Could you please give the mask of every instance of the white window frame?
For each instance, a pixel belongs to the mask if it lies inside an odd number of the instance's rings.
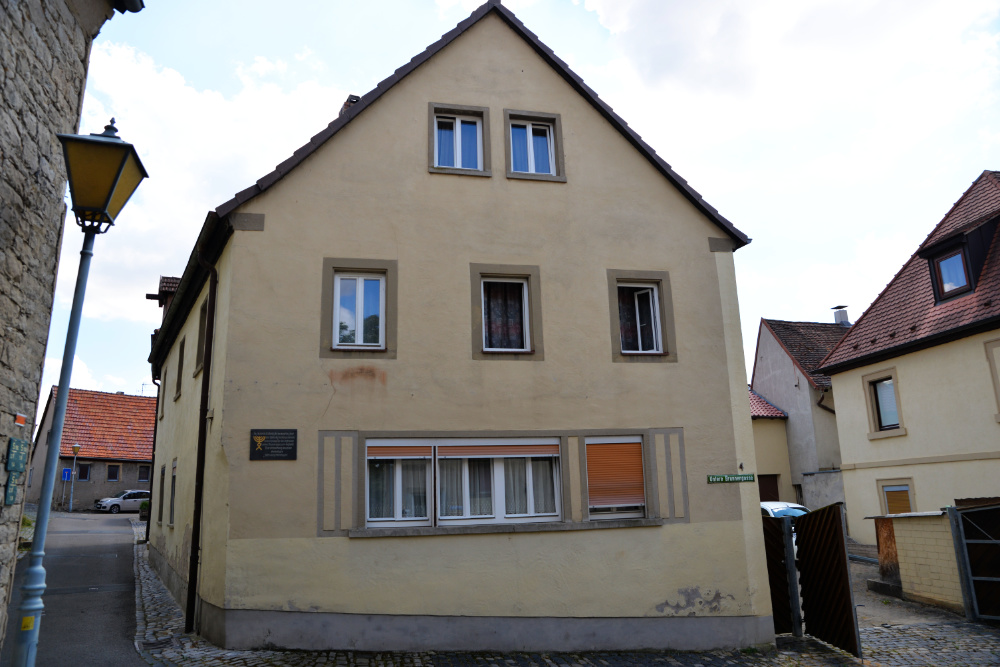
[[[434,149],[434,164],[435,168],[452,169],[459,169],[469,171],[483,171],[484,167],[483,138],[483,132],[482,119],[475,116],[467,116],[452,114],[435,114],[433,127]],[[442,165],[439,161],[439,145],[438,124],[439,120],[450,120],[454,122],[454,153],[456,164],[461,162],[462,134],[460,130],[462,122],[472,122],[476,124],[477,146],[477,164],[476,168],[463,167],[458,164],[452,165]]]
[[[524,278],[501,277],[495,276],[481,276],[480,290],[482,321],[482,348],[484,352],[526,352],[531,350],[531,331],[528,280]],[[488,331],[485,285],[486,282],[519,283],[522,287],[522,313],[524,348],[495,348],[487,347]]]
[[[654,328],[654,348],[649,350],[624,350],[624,342],[620,341],[621,354],[626,355],[657,354],[662,354],[663,349],[662,334],[662,329],[660,321],[660,297],[658,287],[655,283],[633,282],[622,282],[617,283],[618,288],[624,287],[650,291],[652,295],[652,324]],[[643,292],[636,292],[633,299],[636,319],[637,333],[640,349],[642,345],[642,338],[638,331],[639,321],[639,310],[638,295]],[[621,336],[620,323],[619,325],[619,335]]]
[[[334,291],[332,335],[332,349],[385,349],[386,315],[386,275],[381,273],[351,272],[337,272],[334,276]],[[363,338],[363,320],[358,320],[358,314],[364,302],[364,280],[379,280],[379,340],[377,344],[367,343],[339,343],[341,284],[342,279],[356,279],[355,308],[355,339]]]
[[[509,445],[559,445],[559,438],[472,438],[450,439],[393,439],[367,439],[366,447],[381,446],[404,447],[408,446],[431,447],[431,455],[399,456],[365,456],[365,525],[370,528],[410,526],[457,526],[561,521],[562,514],[561,495],[561,462],[559,454],[505,454],[474,456],[439,454],[439,446],[470,445],[474,446]],[[527,458],[526,476],[528,507],[534,509],[533,469],[530,463],[532,459],[543,458],[552,460],[553,488],[555,511],[546,513],[506,514],[504,463],[505,458]],[[428,518],[405,518],[401,516],[402,495],[401,490],[402,470],[400,462],[409,459],[428,460]],[[369,518],[370,500],[369,460],[395,460],[394,518]],[[493,513],[489,515],[471,515],[468,464],[470,458],[492,460],[491,488]],[[438,463],[443,460],[462,460],[462,472],[463,516],[444,516],[440,515],[441,501],[441,477]]]
[[[554,143],[554,128],[551,123],[525,120],[510,120],[510,138],[511,172],[518,173],[556,175],[556,168]],[[525,127],[527,134],[528,171],[519,171],[514,168],[513,159],[514,151],[513,142],[514,136],[513,127]],[[546,172],[537,171],[535,165],[534,144],[532,140],[534,128],[544,128],[546,132],[550,170]]]

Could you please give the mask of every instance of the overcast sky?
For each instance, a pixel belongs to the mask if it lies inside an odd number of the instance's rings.
[[[1000,5],[994,1],[848,0],[505,0],[505,5],[562,58],[711,204],[754,240],[735,254],[747,364],[751,368],[759,318],[832,322],[831,306],[847,303],[852,322],[866,309],[931,229],[984,169],[1000,169]],[[115,15],[94,42],[80,133],[99,132],[113,115],[122,138],[135,144],[149,174],[111,232],[97,239],[71,386],[153,396],[147,359],[151,333],[161,320],[158,307],[143,295],[156,291],[159,275],[181,275],[205,215],[268,172],[332,120],[349,92],[362,95],[478,7],[478,0],[302,1],[284,4],[261,0],[149,0],[140,14]],[[67,222],[43,383],[43,394],[57,381],[83,234]]]

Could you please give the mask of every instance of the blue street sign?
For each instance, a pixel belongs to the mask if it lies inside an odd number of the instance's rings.
[[[63,468],[62,471],[62,481],[71,481],[71,469],[69,468]]]

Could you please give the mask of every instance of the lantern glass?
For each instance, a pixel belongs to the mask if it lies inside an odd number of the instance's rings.
[[[132,147],[123,143],[99,142],[81,138],[81,140],[68,140],[64,142],[68,171],[69,181],[74,209],[105,210],[107,204],[117,181],[122,162]]]
[[[134,150],[130,147],[116,188],[107,206],[107,211],[112,220],[116,219],[119,213],[146,175],[138,159]]]

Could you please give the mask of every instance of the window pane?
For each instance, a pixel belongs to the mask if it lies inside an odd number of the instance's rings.
[[[894,384],[892,378],[875,383],[877,409],[879,424],[880,429],[897,428],[899,425],[898,414],[894,389]]]
[[[454,121],[450,119],[438,119],[437,124],[437,145],[438,149],[437,162],[437,166],[450,167],[455,167],[455,152]]]
[[[80,481],[89,481],[90,473],[90,464],[81,464],[83,463],[77,465],[77,479]]]
[[[395,461],[372,460],[368,462],[369,480],[369,518],[395,518],[394,500],[395,480]]]
[[[461,121],[461,153],[462,167],[470,169],[479,169],[479,164],[478,154],[479,152],[479,143],[478,138],[477,123],[473,121]]]
[[[340,290],[340,301],[338,309],[338,339],[339,343],[352,344],[356,342],[356,321],[357,281],[353,278],[344,278],[339,280]]]
[[[421,460],[403,460],[401,464],[402,484],[402,518],[427,518],[427,470],[428,462]]]
[[[480,516],[493,514],[492,491],[491,481],[492,477],[493,464],[491,459],[468,459],[470,495],[470,514]]]
[[[495,282],[483,281],[483,308],[485,347],[489,349],[526,349],[523,302],[524,284],[519,282]]]
[[[369,279],[364,279],[363,306],[363,344],[380,344],[380,313],[381,281],[377,279]]]
[[[532,132],[534,167],[535,173],[551,173],[549,154],[549,141],[548,128],[544,127],[533,127]]]
[[[643,289],[636,292],[635,300],[636,306],[638,330],[640,347],[642,351],[655,351],[657,348],[654,313],[653,310],[654,306],[653,291],[650,289]]]
[[[527,127],[523,125],[511,125],[511,149],[512,171],[525,172],[529,171],[528,158]]]
[[[941,260],[938,264],[940,270],[942,286],[944,292],[948,292],[965,287],[967,284],[962,254],[959,253],[945,259]]]
[[[440,489],[440,516],[464,516],[464,510],[462,480],[462,461],[458,459],[444,459],[439,461]]]
[[[621,342],[622,351],[640,351],[639,332],[635,304],[635,293],[639,288],[619,286],[618,290]]]
[[[531,462],[532,468],[532,487],[535,513],[552,513],[556,512],[554,478],[554,467],[552,459],[540,458],[533,458]]]
[[[528,514],[526,467],[526,458],[504,458],[505,491],[505,505],[506,515]]]

